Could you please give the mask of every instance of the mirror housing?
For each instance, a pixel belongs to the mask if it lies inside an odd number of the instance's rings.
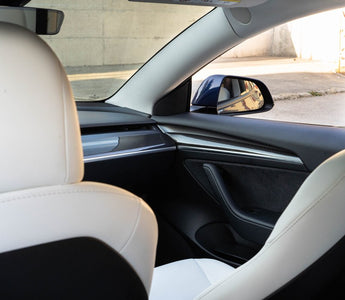
[[[202,112],[222,114],[239,114],[256,113],[270,110],[273,106],[273,99],[268,89],[265,84],[258,80],[244,77],[220,75],[211,75],[202,82],[193,99],[191,110]]]
[[[58,10],[37,8],[27,7],[4,7],[0,6],[0,21],[19,25],[28,29],[40,35],[54,35],[59,33],[64,17],[64,13]]]

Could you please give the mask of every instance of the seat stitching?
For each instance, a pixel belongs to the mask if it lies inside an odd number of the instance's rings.
[[[67,183],[68,180],[70,175],[69,174],[69,164],[68,145],[67,147],[68,140],[67,121],[66,104],[64,83],[62,78],[63,76],[61,68],[61,67],[58,62],[57,64],[60,72],[60,77],[62,88],[62,93],[63,119],[63,123],[62,121],[64,135],[64,139],[63,144],[64,142],[64,152],[65,158],[64,162],[65,166],[65,174],[64,183]]]
[[[119,250],[119,251],[117,252],[122,253],[122,251],[125,251],[125,249],[129,244],[132,239],[132,238],[137,230],[139,223],[142,210],[142,206],[140,200],[137,198],[136,198],[138,202],[138,208],[137,212],[136,221],[134,224],[133,229],[130,231],[131,233],[128,238],[126,242],[124,244]]]
[[[0,199],[0,204],[6,203],[19,200],[34,198],[38,198],[50,196],[59,195],[75,194],[80,193],[96,193],[115,194],[119,194],[114,191],[103,191],[92,189],[86,189],[88,190],[83,190],[63,191],[59,191],[44,193],[41,194],[25,195],[6,200],[7,199],[3,200]],[[126,195],[126,197],[135,199],[139,199],[136,196]]]
[[[193,260],[197,266],[202,272],[206,278],[210,285],[212,285],[212,282],[211,281],[204,270],[196,259],[193,259]]]

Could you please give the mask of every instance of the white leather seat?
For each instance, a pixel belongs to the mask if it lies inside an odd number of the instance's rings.
[[[151,291],[152,300],[161,299],[169,299],[170,289],[163,290],[157,283],[165,282],[168,278],[178,278],[182,276],[183,280],[174,286],[174,299],[199,299],[208,300],[237,299],[241,300],[250,299],[264,299],[272,296],[297,281],[303,279],[302,275],[310,271],[311,284],[310,288],[316,291],[323,290],[320,286],[324,279],[330,277],[333,281],[340,275],[335,273],[344,269],[344,260],[343,256],[345,245],[344,241],[345,229],[345,151],[341,151],[324,162],[307,178],[277,222],[271,234],[260,252],[245,264],[234,270],[230,271],[228,277],[225,271],[220,281],[210,285],[198,295],[192,295],[185,289],[194,290],[200,288],[200,282],[193,280],[205,272],[200,269],[194,271],[199,274],[188,275],[190,266],[178,262],[163,266],[164,272],[159,271],[154,273],[153,285]],[[303,290],[309,288],[301,284],[299,290],[294,291],[299,298],[308,299],[312,298]],[[314,272],[315,266],[319,261],[323,263],[322,267]],[[295,297],[282,297],[278,295],[275,299],[291,299]],[[330,261],[332,265],[328,266]]]
[[[160,266],[155,268],[150,295],[150,300],[173,300],[177,299],[182,300],[187,300],[192,299],[210,286],[222,280],[231,274],[235,269],[228,265],[213,259],[187,259]]]
[[[89,237],[99,241],[100,247],[104,245],[127,262],[129,266],[139,278],[148,295],[150,289],[157,239],[157,226],[155,216],[151,210],[141,199],[130,193],[119,188],[103,184],[88,182],[80,182],[83,176],[83,158],[79,125],[74,101],[67,77],[58,59],[48,46],[36,35],[19,26],[0,22],[0,129],[0,137],[2,144],[0,152],[0,259],[6,255],[6,262],[18,251],[23,254],[29,253],[28,247],[38,246],[38,249],[44,249],[46,243],[68,240],[72,238]],[[37,273],[24,265],[19,267],[22,274],[4,274],[5,271],[1,263],[1,296],[5,284],[3,280],[7,280],[9,284],[19,276],[27,275],[26,279],[35,277]],[[85,262],[86,269],[80,266],[80,277],[98,265]],[[17,282],[17,290],[24,289],[21,283]],[[101,272],[94,274],[95,278],[102,276]],[[52,261],[59,256],[55,253],[52,257]],[[35,292],[39,292],[43,289],[41,285]],[[83,288],[88,289],[89,285],[84,283]],[[116,279],[112,284],[116,287]],[[79,249],[81,255],[84,249]],[[58,287],[61,282],[55,282]]]

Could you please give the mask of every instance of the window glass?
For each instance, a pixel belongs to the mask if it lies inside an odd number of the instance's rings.
[[[210,10],[210,7],[187,6],[129,2],[125,0],[59,0],[32,0],[28,6],[61,9],[65,15],[64,23],[59,34],[54,36],[42,36],[58,55],[66,70],[72,86],[76,100],[100,100],[110,97],[122,86],[125,81],[153,55],[175,36]]]
[[[225,75],[244,76],[259,79],[267,85],[273,97],[275,104],[270,112],[244,115],[240,117],[260,118],[273,120],[345,127],[345,78],[344,74],[345,68],[345,9],[340,9],[293,21],[272,29],[246,41],[226,53],[208,65],[193,76],[193,95],[204,79],[211,75]]]

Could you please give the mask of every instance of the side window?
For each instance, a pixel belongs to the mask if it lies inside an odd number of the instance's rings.
[[[262,113],[243,115],[247,117],[292,122],[345,127],[345,9],[340,9],[315,15],[284,24],[274,28],[244,42],[226,53],[205,67],[193,76],[192,100],[201,83],[210,75],[224,75],[243,76],[257,79],[263,82],[268,88],[273,96],[274,106],[270,111]]]

